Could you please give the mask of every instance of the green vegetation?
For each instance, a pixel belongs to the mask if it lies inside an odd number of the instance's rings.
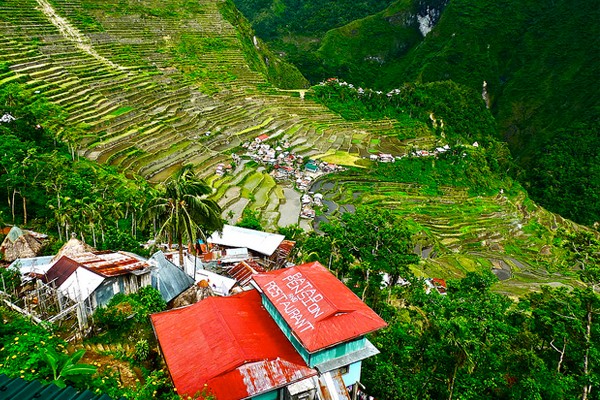
[[[32,226],[37,230],[56,232],[59,241],[66,240],[73,231],[86,238],[95,246],[104,242],[109,225],[129,228],[135,233],[132,221],[141,215],[144,202],[151,189],[147,183],[141,180],[130,180],[112,168],[100,166],[87,160],[74,157],[73,149],[77,147],[80,133],[76,128],[62,128],[66,114],[62,109],[51,104],[41,97],[16,84],[11,84],[0,89],[0,105],[4,112],[16,117],[14,121],[0,125],[2,155],[0,159],[0,174],[3,184],[0,189],[7,201],[0,206],[4,215],[11,215],[7,222]],[[68,140],[71,150],[58,140],[64,138]]]
[[[472,144],[475,140],[484,143],[497,142],[495,122],[491,114],[485,107],[483,101],[479,100],[473,91],[450,81],[424,84],[405,84],[400,88],[388,93],[384,93],[355,87],[345,82],[333,78],[322,84],[314,87],[310,95],[349,120],[371,119],[376,120],[391,118],[398,121],[397,133],[404,135],[406,130],[424,136],[434,133],[449,143],[457,143]]]
[[[258,211],[254,211],[250,209],[245,209],[242,213],[242,219],[235,225],[243,228],[252,229],[262,231],[263,229],[260,220],[260,214]]]
[[[579,151],[563,147],[575,134],[587,138],[577,143],[579,149],[594,148],[589,144],[597,137],[599,115],[597,82],[600,71],[592,49],[600,48],[598,32],[599,9],[589,10],[585,2],[560,0],[542,5],[533,1],[515,1],[500,4],[496,2],[442,1],[421,2],[405,0],[381,3],[360,15],[362,3],[347,7],[338,21],[348,18],[343,26],[337,26],[319,12],[324,8],[333,15],[340,11],[326,3],[306,5],[299,11],[286,2],[254,1],[240,0],[236,3],[252,22],[259,35],[281,51],[314,83],[330,77],[338,77],[359,86],[389,91],[408,82],[438,82],[451,80],[481,93],[483,82],[487,82],[487,99],[501,133],[522,169],[519,179],[542,205],[578,222],[590,225],[600,220],[594,193],[600,189],[598,178],[589,179],[588,184],[569,177],[588,175],[597,169],[597,160],[580,156]],[[428,8],[440,13],[431,32],[425,37],[419,32],[417,14],[424,15]],[[299,17],[312,12],[321,25],[306,23],[312,19]],[[569,172],[557,171],[563,164]]]
[[[287,202],[281,185],[257,162],[244,160],[219,178],[213,172],[260,134],[298,156],[347,165],[347,172],[321,177],[314,186],[328,201],[317,210],[318,233],[304,233],[295,225],[280,230],[297,244],[294,255],[298,261],[321,260],[387,320],[390,327],[371,338],[383,353],[365,363],[364,382],[377,398],[595,398],[598,366],[597,234],[538,207],[527,195],[589,225],[598,220],[597,91],[597,65],[590,62],[587,49],[598,47],[593,23],[598,10],[561,0],[543,4],[452,1],[444,10],[437,26],[423,38],[414,16],[428,6],[443,8],[446,1],[346,2],[239,1],[259,33],[276,45],[277,52],[271,52],[231,1],[131,0],[53,2],[58,11],[88,38],[96,55],[82,50],[57,32],[31,0],[4,0],[2,10],[28,8],[27,14],[1,13],[5,49],[0,55],[0,116],[13,115],[0,128],[0,219],[51,234],[54,249],[73,232],[100,249],[134,250],[155,233],[148,205],[154,210],[159,231],[182,246],[202,235],[194,206],[209,206],[209,230],[219,227],[221,206],[230,219],[241,214],[240,226],[274,230]],[[32,379],[55,380],[115,396],[144,399],[175,397],[169,377],[160,364],[147,314],[165,309],[159,293],[145,288],[134,296],[119,296],[95,314],[95,335],[84,343],[85,355],[78,348],[62,351],[65,342],[1,309],[0,372]],[[285,53],[314,80],[334,75],[351,81],[332,79],[305,92],[276,90],[307,85],[299,71],[278,57]],[[424,295],[421,276],[449,279],[448,296]],[[99,367],[88,380],[64,372],[60,365],[79,368],[77,361]],[[19,278],[14,270],[1,271],[6,292],[16,287]],[[382,153],[395,155],[393,163],[373,163],[368,157]],[[431,151],[444,145],[445,151],[417,157],[416,150]],[[483,80],[488,81],[488,103],[481,96]],[[152,187],[136,174],[163,184]],[[44,351],[46,345],[60,349],[55,355]],[[516,168],[508,144],[523,167]],[[12,15],[27,19],[22,25]]]
[[[365,361],[363,382],[374,396],[389,399],[438,398],[489,399],[545,398],[549,399],[590,398],[589,388],[598,373],[599,359],[594,355],[600,345],[597,334],[598,325],[586,319],[598,310],[600,297],[589,288],[569,291],[564,288],[543,287],[542,292],[524,297],[518,304],[490,290],[496,278],[490,273],[478,274],[470,273],[461,281],[448,281],[447,296],[440,296],[435,292],[425,295],[422,284],[414,280],[409,287],[389,289],[397,299],[398,307],[390,307],[388,303],[381,303],[380,313],[387,316],[389,327],[374,336],[373,341],[383,353]]]
[[[301,88],[308,86],[308,83],[295,66],[283,60],[273,52],[255,36],[251,26],[243,15],[237,9],[232,0],[227,0],[219,3],[219,9],[225,19],[237,28],[238,39],[240,40],[246,59],[250,67],[263,73],[268,79],[272,83],[276,86],[284,89]]]
[[[594,398],[590,390],[599,372],[600,328],[595,318],[600,312],[600,298],[598,294],[600,241],[590,233],[566,234],[560,231],[556,242],[566,250],[567,267],[585,283],[576,288],[542,286],[540,292],[525,294],[518,303],[497,292],[498,279],[490,272],[467,272],[461,280],[448,280],[444,296],[430,286],[430,293],[424,280],[415,277],[407,267],[416,262],[412,249],[418,241],[419,232],[405,220],[379,208],[359,208],[354,214],[345,214],[322,226],[326,235],[303,234],[293,227],[281,232],[297,241],[299,262],[317,260],[327,265],[388,322],[389,326],[370,338],[382,353],[365,361],[361,380],[370,395],[385,399],[439,398],[492,399],[543,398]],[[384,271],[390,279],[383,282]]]
[[[381,9],[391,2],[390,0],[384,1],[367,0],[355,1],[336,1],[330,0],[326,1],[310,0],[299,2],[295,0],[234,0],[235,5],[252,23],[258,34],[262,37],[269,40],[282,37],[291,34],[309,36],[313,34],[322,33],[368,15]]]
[[[68,384],[82,390],[87,389],[97,393],[104,393],[114,397],[122,397],[141,400],[150,398],[169,399],[177,398],[167,374],[159,364],[155,349],[156,343],[149,320],[148,314],[164,310],[166,306],[159,292],[150,287],[145,287],[135,294],[125,296],[121,294],[114,297],[106,308],[98,309],[95,315],[97,331],[93,338],[82,345],[86,348],[74,349],[60,338],[60,328],[52,326],[38,326],[17,314],[0,308],[0,317],[3,321],[0,327],[0,373],[6,374],[10,377],[19,377],[29,380],[35,379],[63,386]],[[124,368],[138,369],[142,378],[134,382],[124,382],[125,377],[122,373]],[[124,344],[133,340],[135,344],[135,351],[113,350],[115,343]]]
[[[186,165],[163,183],[159,189],[157,196],[150,200],[147,214],[144,221],[148,224],[158,224],[156,238],[166,238],[170,246],[175,238],[179,251],[179,265],[184,265],[183,250],[184,244],[195,243],[198,238],[206,239],[206,233],[210,234],[216,230],[222,230],[223,222],[221,218],[221,210],[215,201],[207,198],[208,194],[212,193],[212,189],[202,180],[195,175],[192,165]]]

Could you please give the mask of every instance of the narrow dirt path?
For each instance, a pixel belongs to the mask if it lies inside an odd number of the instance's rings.
[[[52,24],[56,26],[62,35],[67,39],[75,43],[76,46],[82,50],[103,63],[108,65],[113,68],[118,69],[124,69],[124,68],[116,64],[97,53],[93,47],[89,39],[73,26],[64,18],[57,14],[53,7],[45,0],[37,0],[42,12],[46,15]]]

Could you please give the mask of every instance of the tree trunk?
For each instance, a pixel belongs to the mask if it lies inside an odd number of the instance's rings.
[[[458,368],[458,363],[456,363],[451,381],[449,387],[449,395],[448,400],[452,400],[454,386]]]
[[[554,346],[553,341],[549,343],[551,347],[560,354],[559,363],[558,361],[557,369],[557,373],[561,373],[560,372],[566,350],[566,338],[563,338],[563,345],[562,350],[557,348],[558,347]]]
[[[184,266],[183,247],[182,239],[182,235],[180,232],[178,235],[178,240],[179,260],[179,264],[182,269],[185,270]]]
[[[13,223],[15,223],[15,198],[17,191],[13,189],[12,199],[11,203],[12,219]]]
[[[591,344],[591,337],[592,315],[592,301],[590,298],[587,305],[587,317],[585,339],[585,345],[584,368],[584,374],[585,384],[583,389],[583,393],[582,400],[587,400],[589,395],[591,394],[592,386],[590,381],[589,370],[589,355]]]
[[[135,239],[136,235],[136,224],[135,211],[132,211],[132,215],[131,228],[132,235]]]
[[[97,245],[95,231],[94,225],[92,224],[91,226],[93,242],[94,248],[97,248]]]
[[[26,199],[23,195],[22,197],[23,211],[24,216],[24,220],[23,225],[27,225],[27,210]]]
[[[365,287],[363,291],[361,300],[364,302],[365,300],[366,294],[369,284],[369,271],[367,268],[366,275],[366,282]]]

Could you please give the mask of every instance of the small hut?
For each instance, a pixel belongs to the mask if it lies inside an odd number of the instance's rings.
[[[84,253],[93,252],[97,250],[76,238],[76,234],[73,233],[71,239],[62,246],[54,257],[53,261],[57,261],[59,259],[63,256],[70,257],[80,255]]]
[[[22,230],[16,226],[13,226],[0,246],[0,252],[3,253],[5,261],[12,262],[19,258],[32,258],[37,256],[43,246],[43,241],[47,236],[30,231],[26,231]]]

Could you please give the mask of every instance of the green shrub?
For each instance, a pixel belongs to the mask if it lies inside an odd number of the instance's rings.
[[[150,347],[148,341],[145,339],[141,339],[136,342],[135,346],[135,350],[134,357],[137,361],[143,361],[147,360],[150,353]]]

